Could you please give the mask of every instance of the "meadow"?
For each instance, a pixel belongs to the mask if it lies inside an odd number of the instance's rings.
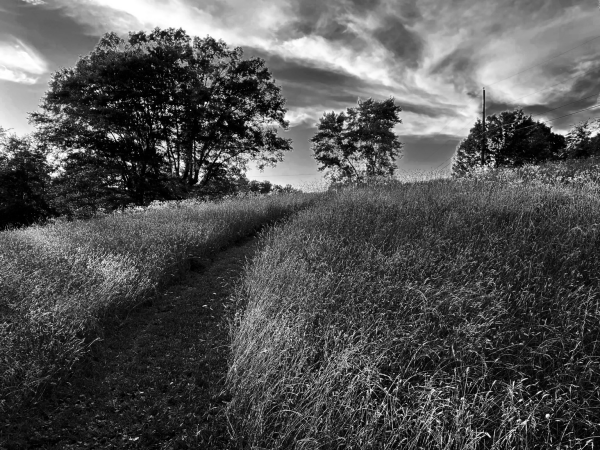
[[[231,328],[232,351],[227,383],[232,396],[227,413],[236,445],[241,448],[298,449],[493,449],[592,448],[600,433],[600,195],[597,164],[594,160],[499,170],[482,170],[468,178],[409,183],[393,183],[343,190],[334,197],[300,213],[263,235],[263,250],[248,267],[235,295],[238,312]]]
[[[176,281],[193,263],[202,264],[218,251],[254,233],[267,224],[281,219],[315,201],[318,194],[283,194],[212,202],[187,201],[151,204],[148,208],[134,208],[87,220],[65,221],[0,232],[0,371],[0,412],[42,393],[53,384],[68,376],[74,364],[85,356],[93,342],[104,334],[107,324],[124,316],[141,303],[151,300],[153,295],[165,286]]]
[[[6,411],[68,378],[74,366],[85,358],[94,342],[112,331],[110,327],[184,274],[194,265],[207,264],[215,253],[260,230],[260,253],[248,264],[231,300],[232,307],[226,413],[232,448],[307,449],[486,449],[591,448],[600,431],[600,306],[599,301],[600,165],[593,159],[498,170],[478,170],[464,178],[380,182],[361,186],[350,186],[324,194],[286,194],[209,202],[171,202],[109,214],[91,220],[59,221],[0,233],[0,409]]]

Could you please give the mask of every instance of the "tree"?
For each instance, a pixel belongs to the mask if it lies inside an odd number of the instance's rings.
[[[53,215],[53,211],[48,200],[48,192],[50,185],[50,175],[51,169],[46,160],[45,149],[41,146],[37,145],[31,137],[19,137],[15,135],[8,136],[5,130],[0,127],[0,229],[10,226],[28,225]]]
[[[467,173],[473,168],[481,165],[481,153],[483,129],[482,121],[479,118],[471,129],[469,134],[465,139],[461,141],[457,149],[452,165],[452,173],[458,175],[463,175]],[[489,154],[488,152],[488,161],[490,161]]]
[[[401,154],[402,144],[393,131],[395,125],[402,122],[398,115],[402,108],[395,105],[394,98],[381,101],[370,100],[358,101],[357,107],[347,109],[346,113],[342,112],[338,115],[334,112],[324,114],[319,123],[317,133],[311,139],[313,155],[318,162],[320,171],[326,170],[326,177],[335,182],[341,182],[349,180],[362,180],[369,177],[378,176],[392,176],[396,169],[395,161]]]
[[[486,117],[486,130],[487,143],[486,164],[493,167],[510,166],[520,166],[527,163],[538,163],[545,160],[558,159],[564,151],[565,145],[565,140],[563,136],[552,132],[550,127],[538,121],[534,121],[531,116],[525,115],[521,108],[513,111],[506,111]],[[464,173],[481,164],[481,148],[483,129],[481,121],[477,120],[466,139],[459,144],[453,165],[453,172],[459,174]]]
[[[285,102],[264,61],[259,58],[244,60],[241,48],[229,49],[224,42],[208,37],[191,39],[182,29],[156,30],[150,32],[130,33],[127,41],[112,33],[106,34],[90,54],[80,58],[75,67],[60,70],[52,76],[49,90],[43,99],[41,112],[32,114],[30,119],[37,126],[39,138],[72,155],[79,154],[79,166],[101,164],[102,169],[96,173],[106,184],[117,188],[137,204],[145,204],[156,198],[164,198],[199,184],[206,185],[223,170],[238,169],[243,171],[251,160],[260,168],[281,161],[285,151],[291,150],[291,141],[277,135],[278,126],[287,130]]]
[[[195,187],[190,192],[192,196],[208,199],[218,199],[225,196],[234,195],[247,191],[250,182],[246,176],[241,170],[222,168],[215,171],[209,182]]]
[[[261,181],[253,180],[249,182],[248,188],[250,192],[262,194],[267,194],[271,192],[274,188],[273,184],[267,180]]]
[[[286,184],[285,186],[278,185],[276,183],[273,187],[272,192],[279,194],[283,194],[300,193],[303,191],[301,189],[295,188],[290,184]]]
[[[107,164],[106,158],[87,152],[72,152],[62,159],[60,167],[54,177],[51,188],[51,203],[58,215],[73,218],[88,218],[101,211],[109,211],[120,207],[124,207],[131,202],[131,198],[121,188],[121,179],[118,172],[112,169],[111,164]]]
[[[593,121],[587,120],[575,124],[569,131],[566,136],[566,143],[565,158],[586,158],[591,156],[600,154],[600,134],[593,135],[594,131],[600,131],[600,118]]]

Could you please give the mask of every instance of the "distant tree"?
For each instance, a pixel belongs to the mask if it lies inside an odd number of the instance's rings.
[[[560,158],[565,149],[565,140],[563,136],[552,132],[550,127],[538,121],[534,121],[531,116],[525,115],[521,108],[513,111],[506,111],[486,117],[487,152],[485,156],[486,164],[493,167],[510,166],[520,166],[527,163],[535,163]],[[453,165],[453,172],[457,174],[463,173],[481,164],[481,150],[483,129],[481,121],[477,120],[467,137],[459,144]]]
[[[248,187],[250,192],[258,193],[263,194],[267,194],[271,192],[273,188],[273,186],[271,182],[267,180],[262,181],[254,180],[250,181],[250,182]]]
[[[593,121],[587,120],[575,124],[569,131],[566,136],[566,141],[565,158],[584,158],[600,154],[600,130],[600,118]],[[594,132],[598,133],[594,136],[593,136]]]
[[[49,203],[50,174],[51,169],[46,159],[45,149],[37,144],[31,137],[19,137],[15,135],[8,135],[5,130],[0,127],[0,229],[10,226],[28,225],[51,216],[54,212]]]
[[[324,114],[319,123],[317,133],[311,139],[313,155],[319,165],[318,169],[326,172],[326,177],[335,182],[351,180],[360,180],[374,176],[392,176],[396,169],[395,161],[401,154],[402,144],[393,130],[395,125],[401,123],[399,116],[401,107],[395,105],[394,98],[381,101],[370,100],[359,101],[357,107],[348,108],[346,113],[342,112],[338,115],[334,112]]]
[[[113,33],[106,34],[90,54],[80,58],[75,67],[62,69],[53,74],[48,91],[42,101],[42,111],[31,115],[31,120],[37,127],[39,138],[70,155],[77,153],[77,168],[101,178],[94,180],[100,185],[126,193],[133,202],[141,205],[198,185],[206,185],[224,170],[244,169],[249,161],[254,161],[259,168],[282,161],[284,151],[292,150],[290,140],[278,136],[277,127],[287,128],[283,96],[261,58],[244,59],[241,48],[229,49],[225,43],[211,38],[191,38],[181,29],[155,30],[151,32],[131,33],[126,41]],[[101,163],[101,171],[85,168]]]
[[[272,192],[280,194],[283,193],[298,193],[303,192],[299,189],[295,188],[290,184],[283,186],[275,184],[273,187]]]

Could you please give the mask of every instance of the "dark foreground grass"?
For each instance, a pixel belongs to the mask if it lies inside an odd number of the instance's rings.
[[[230,200],[213,203],[202,203],[190,201],[168,203],[85,221],[63,222],[0,233],[0,359],[0,412],[7,414],[25,400],[30,399],[69,374],[74,364],[88,352],[90,342],[102,334],[103,324],[127,313],[186,272],[197,258],[206,258],[238,240],[255,232],[266,224],[281,219],[315,201],[315,195],[293,194]]]
[[[233,397],[227,411],[237,445],[244,448],[297,449],[508,449],[591,448],[600,435],[600,272],[600,198],[594,186],[571,187],[496,181],[439,181],[345,191],[333,200],[303,212],[265,237],[265,248],[249,268],[235,298],[243,309],[232,329],[233,351],[227,380]]]
[[[191,271],[178,283],[169,287],[149,304],[135,310],[117,326],[108,331],[101,345],[96,345],[84,364],[77,365],[75,373],[65,382],[55,387],[50,394],[10,414],[0,415],[0,450],[22,450],[35,448],[63,450],[72,449],[208,449],[213,450],[229,448],[229,436],[223,408],[228,397],[223,391],[227,365],[228,325],[231,290],[240,276],[245,263],[256,252],[256,238],[246,242],[235,245],[200,264],[194,264]]]

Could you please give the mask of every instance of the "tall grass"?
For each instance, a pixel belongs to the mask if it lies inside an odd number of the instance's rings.
[[[586,188],[596,190],[600,184],[600,158],[596,157],[581,159],[572,159],[561,161],[547,162],[537,165],[528,164],[517,168],[500,168],[492,169],[488,167],[476,169],[466,175],[463,179],[474,181],[491,181],[512,184],[526,183],[531,184],[539,184],[555,186],[568,186],[572,188]]]
[[[228,382],[233,397],[227,413],[240,448],[299,449],[495,449],[590,448],[600,432],[600,238],[600,198],[594,188],[491,180],[437,181],[344,191],[332,200],[300,213],[291,221],[265,234],[265,248],[249,267],[235,297],[242,309],[232,329],[232,353]]]
[[[187,269],[193,257],[206,258],[238,239],[252,233],[268,222],[276,221],[315,200],[315,195],[293,194],[258,198],[232,199],[216,203],[203,203],[190,201],[156,204],[151,207],[114,214],[87,221],[61,222],[0,233],[0,367],[0,409],[16,403],[69,371],[72,366],[86,351],[86,344],[98,329],[99,323],[109,314],[130,309]]]

